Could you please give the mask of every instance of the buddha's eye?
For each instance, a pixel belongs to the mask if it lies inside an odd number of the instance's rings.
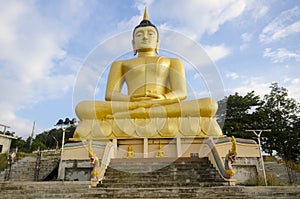
[[[137,37],[142,37],[143,35],[143,33],[139,32],[138,32],[134,35]]]
[[[150,30],[148,34],[151,36],[155,35],[155,32],[151,31]]]

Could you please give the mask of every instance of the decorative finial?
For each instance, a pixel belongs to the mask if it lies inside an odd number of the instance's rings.
[[[144,11],[144,15],[143,20],[149,20],[148,13],[148,7],[146,6]]]

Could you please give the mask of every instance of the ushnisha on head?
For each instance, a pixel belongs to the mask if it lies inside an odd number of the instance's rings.
[[[133,34],[132,47],[133,45],[134,55],[138,54],[137,53],[137,52],[154,51],[155,51],[157,55],[159,52],[159,42],[160,44],[158,30],[155,25],[150,22],[149,20],[147,7],[146,7],[144,12],[144,16],[142,21],[141,21],[139,25],[134,28]]]

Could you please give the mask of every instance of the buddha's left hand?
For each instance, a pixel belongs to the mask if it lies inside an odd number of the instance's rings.
[[[133,95],[130,97],[130,101],[141,101],[154,100],[158,100],[165,99],[165,96],[160,94],[150,93],[146,93],[148,94],[140,95],[142,94],[137,94]]]
[[[165,96],[161,94],[151,93],[147,93],[146,96],[154,99],[159,99],[157,100],[161,99],[165,99]]]

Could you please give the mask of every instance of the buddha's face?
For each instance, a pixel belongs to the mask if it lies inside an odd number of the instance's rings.
[[[158,45],[158,36],[155,28],[151,26],[146,26],[144,27],[140,27],[135,30],[134,34],[133,43],[133,47],[135,50],[148,49],[156,49]]]

